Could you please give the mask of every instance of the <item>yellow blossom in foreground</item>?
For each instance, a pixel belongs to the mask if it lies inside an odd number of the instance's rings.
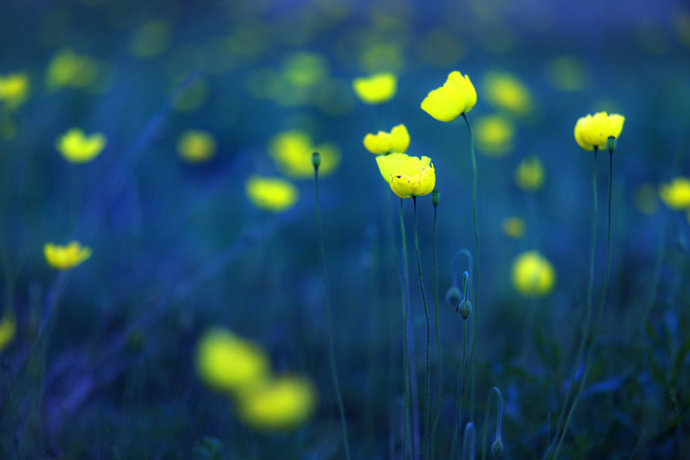
[[[92,253],[91,249],[87,247],[82,247],[78,241],[71,241],[68,245],[62,246],[47,242],[44,246],[44,255],[47,262],[50,266],[58,270],[69,270],[79,265],[90,257]]]
[[[292,207],[297,201],[299,197],[299,191],[293,184],[285,180],[277,178],[270,178],[253,175],[246,181],[246,193],[251,202],[258,208],[274,212],[278,212],[286,210]]]
[[[475,135],[479,151],[490,156],[501,156],[509,153],[512,148],[512,142],[515,132],[515,128],[512,122],[507,118],[501,115],[487,115],[478,119],[475,128]]]
[[[553,289],[556,279],[555,270],[549,261],[536,251],[528,251],[519,255],[515,260],[512,267],[512,282],[517,291],[526,297],[531,298],[535,298],[547,296]]]
[[[45,78],[47,88],[74,87],[82,88],[89,86],[96,80],[99,70],[99,66],[96,61],[88,57],[80,56],[68,49],[62,49],[56,54],[49,63]]]
[[[56,141],[56,147],[67,161],[74,163],[85,163],[90,161],[99,155],[106,145],[106,139],[103,134],[97,133],[87,137],[82,130],[77,128],[71,129]]]
[[[690,209],[690,178],[682,177],[677,177],[667,184],[662,184],[659,188],[659,195],[663,202],[670,208],[675,210]]]
[[[208,161],[215,153],[216,149],[216,141],[210,134],[204,131],[196,130],[188,130],[181,135],[177,143],[177,147],[180,157],[189,163],[200,163]]]
[[[522,160],[518,165],[514,178],[516,185],[523,190],[530,191],[536,191],[542,187],[544,179],[544,169],[540,160],[534,155],[530,155]]]
[[[524,236],[525,230],[525,223],[521,218],[512,216],[504,219],[502,225],[502,229],[505,235],[515,239],[518,239]]]
[[[381,73],[365,77],[355,78],[352,84],[356,95],[364,102],[368,104],[381,104],[391,99],[395,96],[397,88],[397,76],[390,73]]]
[[[14,109],[22,105],[27,100],[29,93],[30,85],[29,76],[25,73],[13,73],[15,74],[0,75],[0,103],[12,109]]]
[[[589,115],[579,118],[574,129],[574,136],[578,144],[585,150],[592,151],[595,147],[601,150],[606,149],[608,138],[611,137],[618,139],[622,130],[625,119],[623,115],[615,114],[608,115],[606,112],[599,112],[593,115]]]
[[[258,430],[272,431],[277,430],[287,430],[298,427],[308,420],[312,414],[316,404],[316,392],[311,382],[303,378],[293,377],[279,377],[273,380],[269,380],[248,392],[242,394],[238,399],[238,411],[241,418],[248,425]]]
[[[392,128],[391,132],[380,131],[376,134],[367,134],[363,141],[365,148],[373,154],[385,154],[393,152],[404,153],[408,148],[410,141],[410,137],[407,128],[402,123]]]
[[[216,327],[207,331],[199,341],[196,352],[196,367],[199,375],[206,384],[218,390],[227,391],[248,391],[257,386],[266,379],[269,373],[269,361],[265,354],[256,346],[228,330]]]
[[[340,159],[339,150],[334,145],[325,143],[314,145],[310,136],[303,132],[291,130],[279,133],[269,143],[269,152],[275,161],[278,168],[283,174],[296,179],[313,178],[314,170],[311,161],[313,152],[318,151],[321,156],[321,165],[319,169],[319,176],[323,177],[333,172],[338,166]]]
[[[452,121],[462,114],[471,111],[477,100],[477,96],[475,88],[467,75],[463,75],[458,71],[452,71],[443,86],[429,92],[421,104],[421,108],[435,119],[444,122]]]
[[[0,352],[2,352],[13,339],[16,331],[16,320],[14,314],[10,311],[6,311],[0,323]]]
[[[532,97],[528,88],[516,78],[509,73],[495,72],[488,72],[483,81],[487,100],[491,104],[498,108],[505,109],[516,114],[524,114],[529,113],[532,108]]]
[[[420,158],[411,156],[401,153],[390,153],[392,154],[376,156],[376,160],[383,178],[387,181],[395,194],[401,198],[407,198],[426,195],[433,191],[435,184],[435,170],[430,158],[426,156]]]

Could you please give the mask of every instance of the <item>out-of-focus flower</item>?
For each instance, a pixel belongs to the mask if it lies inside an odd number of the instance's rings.
[[[659,195],[663,202],[671,209],[676,210],[690,209],[690,178],[682,177],[676,177],[669,183],[662,184],[659,188]]]
[[[298,52],[287,56],[283,61],[282,70],[282,75],[285,80],[292,85],[299,87],[312,87],[326,79],[328,75],[328,67],[326,59],[320,55],[306,52]]]
[[[652,215],[658,210],[658,201],[656,188],[650,184],[644,184],[639,187],[635,194],[634,202],[637,209],[642,213],[646,215]]]
[[[81,129],[73,128],[56,140],[56,147],[67,161],[74,163],[85,163],[91,161],[101,153],[106,144],[106,137],[98,132],[87,137]]]
[[[279,212],[284,211],[292,207],[297,201],[299,197],[299,191],[293,184],[283,179],[263,177],[256,175],[251,175],[245,185],[247,197],[256,207],[273,212]]]
[[[380,131],[376,134],[367,134],[363,141],[365,148],[373,154],[385,154],[393,152],[404,153],[408,148],[410,141],[410,137],[407,129],[404,124],[400,124],[392,128],[391,132]]]
[[[444,85],[429,92],[421,104],[421,108],[435,119],[444,122],[452,121],[462,114],[471,111],[477,100],[477,96],[475,88],[467,75],[463,75],[458,71],[454,71],[449,74]]]
[[[177,148],[180,156],[186,161],[192,163],[200,163],[208,161],[215,153],[216,149],[216,141],[209,133],[199,130],[188,130],[181,135],[177,143]]]
[[[262,350],[252,343],[223,328],[215,327],[204,333],[197,346],[196,355],[196,365],[198,374],[205,383],[211,387],[221,391],[240,392],[249,391],[258,386],[269,377],[269,360]]]
[[[151,21],[142,25],[135,30],[131,38],[129,45],[130,54],[140,58],[151,58],[160,55],[168,48],[171,34],[169,25],[163,21]]]
[[[0,322],[0,352],[2,352],[14,338],[16,330],[16,320],[14,314],[10,311],[6,311],[2,318]]]
[[[90,86],[97,79],[99,72],[99,65],[94,59],[87,57],[78,55],[71,50],[67,49],[62,49],[55,54],[49,63],[45,78],[47,88],[53,89],[65,87],[71,87],[82,88]]]
[[[28,75],[25,73],[14,73],[6,75],[0,75],[0,103],[1,103],[11,109],[15,109],[22,105],[28,98],[30,87],[30,81]]]
[[[515,131],[514,123],[509,119],[501,115],[487,115],[478,119],[475,126],[476,140],[479,151],[490,156],[501,156],[509,153],[512,148],[512,141]]]
[[[512,75],[508,73],[498,72],[488,72],[484,78],[483,85],[488,102],[496,107],[507,110],[513,113],[521,115],[529,113],[532,108],[532,97],[529,90],[525,85]]]
[[[515,260],[512,267],[512,282],[517,291],[526,297],[531,298],[535,298],[547,296],[553,289],[556,278],[555,270],[549,261],[536,251],[528,251],[519,255]]]
[[[570,56],[562,56],[553,59],[547,64],[546,75],[549,82],[553,87],[559,90],[568,92],[581,91],[586,87],[587,81],[587,76],[584,67],[581,62],[574,57]]]
[[[574,136],[578,144],[585,150],[592,151],[596,147],[600,150],[606,149],[609,137],[618,138],[622,130],[625,118],[624,116],[617,114],[613,114],[609,115],[605,112],[598,112],[598,113],[579,118],[575,126],[574,132]]]
[[[525,230],[525,224],[522,218],[511,216],[504,219],[502,223],[502,229],[505,235],[511,238],[518,239],[524,236]]]
[[[395,95],[397,88],[397,76],[390,73],[381,73],[365,77],[355,78],[353,81],[353,88],[357,96],[364,102],[368,104],[380,104],[392,99]]]
[[[515,173],[514,179],[517,186],[523,190],[528,191],[534,191],[538,190],[542,187],[544,179],[544,168],[539,158],[534,155],[527,156],[519,163]]]
[[[289,430],[298,427],[307,421],[312,414],[316,404],[316,392],[311,382],[304,378],[288,376],[268,380],[262,384],[243,394],[238,399],[238,412],[242,420],[248,425],[258,430],[273,431]]]
[[[50,243],[44,244],[44,255],[47,262],[52,268],[59,270],[69,270],[79,265],[90,257],[92,253],[91,249],[87,247],[82,247],[78,241],[73,241],[68,244],[63,246]]]
[[[435,184],[435,170],[430,158],[424,155],[422,158],[410,156],[402,153],[392,153],[388,155],[380,155],[375,157],[383,178],[387,181],[395,194],[401,198],[407,198],[426,195],[433,191]]]
[[[322,162],[318,173],[322,177],[331,173],[337,168],[340,160],[340,152],[334,145],[326,143],[314,145],[310,136],[301,131],[289,130],[278,134],[272,138],[269,144],[269,153],[274,159],[280,171],[287,176],[298,179],[312,178],[314,173],[313,166],[311,162],[312,154],[315,150],[320,153]]]

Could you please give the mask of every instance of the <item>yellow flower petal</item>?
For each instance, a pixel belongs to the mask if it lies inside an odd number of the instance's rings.
[[[383,178],[390,184],[391,188],[396,195],[402,198],[427,195],[433,191],[435,184],[435,171],[430,158],[425,156],[421,158],[409,156],[401,153],[393,153],[385,156],[377,156],[376,160]]]
[[[477,99],[476,91],[468,76],[463,76],[458,70],[450,73],[446,81],[442,87],[430,91],[421,104],[421,108],[435,119],[444,122],[452,121],[462,114],[470,111],[476,103]]]
[[[177,144],[177,148],[180,155],[184,160],[193,163],[200,163],[208,161],[215,153],[216,149],[216,143],[214,138],[207,132],[198,130],[187,130],[180,137]]]
[[[66,246],[55,245],[51,243],[46,243],[44,246],[44,255],[47,262],[50,266],[58,270],[69,270],[79,265],[90,257],[92,253],[91,249],[87,247],[82,247],[79,242],[73,241]]]
[[[534,298],[547,296],[552,291],[555,284],[556,276],[554,268],[549,261],[536,251],[528,251],[519,255],[515,260],[512,267],[512,282],[517,291],[526,297]]]
[[[406,127],[402,124],[401,124],[394,127],[390,132],[380,131],[376,134],[367,134],[365,137],[363,142],[366,149],[372,153],[377,154],[386,154],[392,152],[404,153],[408,148],[410,141],[410,137]]]
[[[293,184],[285,180],[276,178],[270,178],[253,175],[246,181],[246,193],[249,199],[256,207],[273,212],[279,212],[284,211],[292,207],[297,201],[299,197],[299,191]]]
[[[85,163],[91,161],[99,155],[106,146],[106,139],[103,134],[97,133],[87,137],[81,129],[73,128],[56,140],[56,147],[67,161],[74,163]]]
[[[671,209],[676,210],[690,209],[690,178],[682,177],[675,177],[670,184],[662,184],[659,188],[659,195],[663,202]]]
[[[514,177],[516,185],[523,190],[530,191],[536,191],[542,187],[544,179],[544,169],[540,160],[536,156],[532,155],[523,159],[518,165]]]
[[[611,137],[618,139],[622,130],[625,118],[621,115],[617,114],[613,114],[609,115],[605,112],[599,112],[593,115],[589,115],[579,118],[575,126],[574,135],[577,143],[584,149],[590,151],[596,148],[600,150],[606,149],[608,139]]]
[[[397,76],[390,73],[375,74],[369,77],[362,77],[353,79],[353,88],[357,96],[364,102],[368,104],[379,104],[387,101],[391,99],[395,96],[397,89]]]

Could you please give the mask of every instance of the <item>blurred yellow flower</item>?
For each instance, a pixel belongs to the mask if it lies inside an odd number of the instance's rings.
[[[106,145],[106,137],[102,134],[98,133],[86,136],[82,130],[77,128],[73,128],[56,140],[56,147],[67,161],[74,163],[85,163],[90,161],[99,155]]]
[[[471,111],[477,100],[477,96],[475,88],[467,75],[463,75],[457,71],[453,71],[449,75],[444,85],[429,92],[421,104],[421,108],[435,119],[444,122],[452,121],[462,114]]]
[[[363,141],[365,148],[373,154],[385,154],[393,152],[404,153],[408,147],[410,142],[410,138],[406,125],[400,124],[392,128],[391,132],[380,131],[376,134],[367,134]]]
[[[659,195],[663,202],[671,209],[676,210],[690,209],[690,178],[682,177],[676,177],[669,183],[662,184],[659,188]]]
[[[99,71],[99,67],[96,61],[88,57],[80,56],[68,49],[64,49],[57,52],[49,63],[45,78],[47,88],[73,87],[77,87],[81,88],[89,86],[96,80]]]
[[[204,333],[197,345],[196,356],[196,366],[198,374],[207,385],[218,390],[236,392],[249,391],[259,385],[269,376],[269,360],[261,349],[230,331],[223,328],[215,327]]]
[[[278,430],[288,430],[299,426],[306,422],[313,413],[316,403],[316,392],[311,382],[305,378],[293,377],[280,377],[268,381],[241,395],[238,401],[238,409],[241,419],[248,425],[256,429],[269,431]]]
[[[285,180],[277,178],[271,178],[251,175],[245,185],[247,197],[258,208],[274,212],[280,212],[291,208],[297,201],[299,197],[299,191],[293,184]]]
[[[536,251],[528,251],[519,255],[515,260],[512,267],[512,282],[517,291],[526,297],[531,298],[535,298],[547,296],[553,289],[555,283],[556,277],[555,271],[551,263]]]
[[[44,244],[44,255],[48,265],[58,270],[69,270],[79,265],[90,257],[92,253],[91,249],[87,247],[82,247],[78,241],[73,241],[68,244],[63,246],[50,243]]]
[[[25,73],[12,73],[14,74],[0,75],[0,103],[1,103],[11,109],[14,109],[22,105],[28,98],[30,86],[29,76]]]
[[[544,168],[539,158],[534,155],[530,155],[521,160],[515,172],[514,180],[517,186],[521,189],[527,191],[536,191],[542,187],[544,179]]]
[[[283,60],[282,71],[282,75],[285,80],[292,85],[299,87],[312,87],[326,80],[328,76],[328,67],[326,59],[320,55],[314,53],[302,52],[297,52],[288,56]]]
[[[275,161],[278,168],[282,173],[292,178],[299,179],[312,178],[314,174],[313,166],[311,162],[312,153],[317,150],[320,154],[322,162],[319,171],[319,176],[323,177],[333,172],[338,166],[340,159],[340,152],[334,145],[325,143],[314,145],[310,136],[302,131],[290,130],[278,134],[271,139],[268,150]]]
[[[622,130],[625,118],[624,116],[617,114],[613,114],[609,115],[605,112],[599,112],[593,115],[589,115],[578,119],[574,131],[574,136],[578,144],[585,150],[592,151],[596,147],[600,150],[606,149],[607,143],[609,137],[618,138]]]
[[[484,78],[483,85],[486,95],[487,101],[496,107],[507,110],[516,114],[522,115],[530,112],[532,108],[532,97],[528,88],[516,78],[509,73],[497,72],[488,72]]]
[[[381,73],[365,77],[355,78],[352,84],[356,95],[364,102],[368,104],[381,104],[391,99],[395,96],[397,88],[397,76],[390,73]]]
[[[151,58],[160,55],[168,48],[171,34],[170,27],[165,21],[151,21],[142,25],[135,30],[131,38],[129,45],[129,50],[132,55],[141,58]]]
[[[479,151],[490,156],[501,156],[509,153],[512,148],[512,141],[515,131],[514,123],[509,119],[501,115],[487,115],[478,119],[475,126],[476,140]]]
[[[435,170],[430,158],[426,156],[420,158],[407,155],[403,153],[392,153],[388,155],[380,155],[375,158],[383,178],[389,183],[393,192],[398,196],[402,198],[409,198],[413,196],[421,196],[429,194],[433,191],[435,184]]]
[[[0,323],[0,352],[2,352],[13,339],[16,331],[16,320],[14,314],[10,311],[6,311]]]
[[[518,239],[524,236],[525,230],[525,224],[522,218],[512,216],[504,219],[502,225],[502,229],[505,235],[514,239]]]
[[[208,161],[215,153],[216,149],[216,141],[209,133],[199,130],[187,130],[179,137],[177,144],[177,149],[181,158],[190,163],[200,163]]]

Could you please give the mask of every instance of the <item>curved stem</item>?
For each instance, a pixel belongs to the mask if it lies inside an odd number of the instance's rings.
[[[490,389],[486,404],[484,422],[482,440],[482,460],[485,460],[486,456],[486,448],[488,425],[488,419],[490,408],[491,399],[490,398],[492,393],[496,395],[497,403],[496,439],[501,440],[501,432],[503,409],[503,397],[499,388],[494,386]]]
[[[437,359],[439,372],[438,393],[438,401],[432,432],[431,458],[435,458],[436,437],[437,429],[440,417],[442,403],[443,381],[443,370],[441,352],[441,345],[439,337],[439,302],[437,250],[436,244],[437,226],[437,207],[434,206],[433,220],[432,239],[434,286],[435,318],[435,331],[436,339]]]
[[[407,440],[409,429],[409,408],[412,406],[410,392],[410,379],[408,337],[407,327],[409,306],[408,289],[409,281],[407,248],[403,214],[403,207],[404,201],[401,197],[400,204],[400,223],[402,246],[403,279],[402,294],[403,325],[404,347],[403,369],[404,377],[404,381],[403,385],[404,389],[403,416],[404,425],[403,442],[403,453],[402,457],[405,458],[407,450]]]

